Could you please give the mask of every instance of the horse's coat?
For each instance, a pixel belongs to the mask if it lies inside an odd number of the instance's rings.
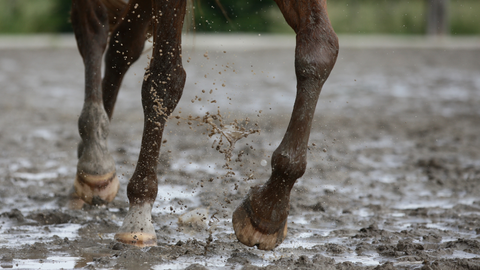
[[[81,200],[91,204],[100,204],[112,201],[118,190],[118,181],[115,171],[115,164],[107,149],[107,136],[116,98],[124,75],[132,63],[138,59],[143,49],[145,38],[149,31],[153,37],[153,49],[152,56],[142,87],[142,103],[145,117],[141,148],[137,165],[127,187],[130,208],[121,228],[115,236],[116,241],[139,246],[156,245],[156,237],[151,218],[151,209],[157,195],[158,184],[156,170],[165,122],[176,106],[182,95],[186,77],[182,64],[181,49],[181,33],[186,10],[186,0],[130,0],[126,5],[120,0],[73,0],[71,17],[79,50],[85,64],[85,101],[79,120],[79,130],[82,140],[78,149],[77,175],[74,184],[76,201]],[[240,206],[234,211],[232,221],[237,238],[244,244],[262,249],[273,249],[286,238],[290,192],[296,180],[304,174],[306,167],[306,152],[313,116],[320,92],[334,65],[338,54],[338,39],[331,26],[326,9],[326,0],[275,0],[287,22],[296,33],[295,66],[297,81],[297,94],[290,123],[282,141],[272,156],[272,175],[264,185],[252,188]],[[105,51],[105,76],[101,78],[101,60]]]

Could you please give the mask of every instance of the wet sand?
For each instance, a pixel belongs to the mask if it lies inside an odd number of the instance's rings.
[[[427,41],[404,42],[397,46],[389,39],[384,39],[385,46],[365,46],[345,38],[337,63],[321,94],[310,140],[307,172],[297,183],[292,193],[288,235],[284,243],[271,252],[243,246],[234,238],[230,215],[252,185],[264,183],[269,176],[271,154],[281,140],[286,128],[295,96],[295,79],[293,67],[293,43],[284,37],[271,40],[268,36],[203,39],[200,35],[197,40],[187,39],[184,54],[187,83],[182,100],[174,114],[184,118],[220,111],[227,123],[236,119],[252,128],[256,122],[261,131],[237,142],[233,157],[244,151],[241,161],[231,163],[233,175],[223,168],[224,156],[211,146],[218,137],[208,138],[206,126],[175,119],[169,120],[158,170],[159,192],[153,213],[158,241],[158,247],[138,249],[114,243],[112,239],[128,209],[125,187],[137,160],[143,124],[140,96],[140,88],[148,52],[129,70],[123,85],[111,126],[109,147],[115,159],[122,186],[114,202],[102,207],[88,206],[81,210],[66,209],[66,196],[72,185],[76,169],[77,121],[83,102],[83,68],[81,59],[68,36],[62,46],[0,46],[0,188],[0,268],[43,268],[53,269],[83,267],[90,269],[132,268],[143,269],[419,269],[480,269],[480,184],[480,48],[460,42],[434,46]],[[206,221],[187,225],[177,223],[181,215],[198,208],[209,213]]]

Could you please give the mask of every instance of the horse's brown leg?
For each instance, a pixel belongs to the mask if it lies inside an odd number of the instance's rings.
[[[252,188],[242,203],[233,213],[233,225],[237,238],[247,246],[257,245],[259,249],[269,250],[274,248],[286,238],[290,192],[296,180],[304,174],[306,167],[307,146],[315,109],[321,89],[335,64],[338,52],[338,39],[331,26],[326,10],[326,0],[300,0],[296,1],[282,0],[276,0],[287,22],[296,31],[295,69],[297,80],[297,93],[291,120],[281,143],[272,156],[272,174],[270,178],[263,186]]]
[[[99,0],[72,0],[72,6],[71,19],[79,51],[83,59],[85,70],[85,96],[83,108],[78,123],[79,132],[82,140],[82,145],[77,166],[77,172],[74,184],[76,195],[85,202],[92,204],[101,204],[113,200],[118,190],[119,185],[115,170],[115,164],[107,148],[107,139],[109,128],[109,121],[103,106],[102,93],[100,88],[101,78],[101,61],[107,42],[109,26],[107,10]]]
[[[117,241],[138,246],[147,246],[156,245],[156,236],[151,219],[151,210],[157,195],[158,186],[156,173],[156,169],[165,122],[176,106],[182,94],[186,77],[181,58],[181,32],[185,15],[186,1],[153,0],[154,15],[153,23],[154,27],[154,36],[153,55],[142,86],[142,101],[144,112],[144,128],[139,159],[134,173],[128,184],[127,191],[130,207],[122,226],[114,237]]]
[[[129,2],[122,17],[112,31],[108,48],[105,55],[105,74],[102,82],[103,98],[104,108],[110,120],[112,116],[118,92],[125,74],[129,68],[140,56],[144,47],[146,37],[146,33],[151,21],[152,15],[152,5],[151,0],[134,0]]]

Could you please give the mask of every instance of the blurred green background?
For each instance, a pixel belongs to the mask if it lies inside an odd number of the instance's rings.
[[[363,34],[425,34],[426,28],[427,0],[328,0],[328,12],[336,33]],[[187,18],[188,27],[197,32],[235,32],[292,33],[279,10],[272,0],[195,0],[193,4],[195,8],[195,18]],[[70,0],[0,0],[0,33],[59,33],[72,31],[69,21]],[[449,13],[449,32],[453,35],[480,35],[480,18],[477,14],[480,10],[480,0],[451,0],[448,7]]]

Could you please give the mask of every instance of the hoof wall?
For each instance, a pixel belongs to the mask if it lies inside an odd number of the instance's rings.
[[[285,219],[278,229],[272,232],[263,230],[259,228],[252,223],[251,212],[245,209],[245,204],[249,202],[244,202],[234,211],[232,220],[233,226],[236,236],[239,241],[245,245],[251,247],[256,245],[258,249],[265,250],[272,250],[276,247],[283,242],[287,234],[287,220]]]
[[[152,204],[148,203],[145,203],[141,205],[131,205],[122,225],[118,231],[115,236],[115,240],[122,243],[139,247],[156,246],[157,242],[156,234],[153,226],[151,218],[151,214]]]
[[[146,233],[117,233],[115,236],[115,240],[122,243],[139,247],[157,246],[157,242],[156,235],[154,235]]]
[[[118,191],[119,187],[119,182],[117,177],[115,171],[107,174],[101,175],[91,175],[83,173],[77,173],[74,183],[75,192],[77,197],[89,204],[96,205],[100,205],[108,203],[112,201],[115,197]]]

